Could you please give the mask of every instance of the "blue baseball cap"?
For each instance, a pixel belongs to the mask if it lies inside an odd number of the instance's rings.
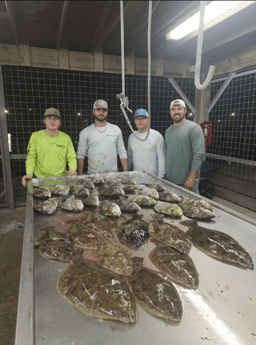
[[[143,116],[148,117],[148,114],[146,110],[141,108],[141,109],[136,110],[135,115],[134,113],[134,118],[138,117],[139,116]]]

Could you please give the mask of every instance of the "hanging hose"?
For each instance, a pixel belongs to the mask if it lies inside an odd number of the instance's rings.
[[[200,20],[198,32],[197,47],[196,59],[195,76],[195,85],[198,90],[204,90],[209,84],[210,83],[214,73],[216,67],[214,66],[210,66],[207,76],[203,84],[200,84],[200,77],[201,63],[202,51],[203,41],[204,21],[204,16],[206,1],[200,1]]]
[[[129,104],[128,97],[125,97],[125,72],[124,49],[124,32],[123,9],[123,1],[120,1],[120,8],[121,40],[121,53],[122,59],[121,57],[122,63],[122,93],[117,95],[116,98],[120,100],[120,107],[123,114],[126,120],[126,121],[132,132],[138,140],[143,141],[147,140],[150,132],[151,114],[150,90],[151,68],[151,29],[152,9],[152,1],[149,1],[149,5],[148,28],[148,121],[148,128],[146,138],[142,139],[137,136],[130,123],[129,119],[125,110],[125,107],[132,113],[128,106]]]

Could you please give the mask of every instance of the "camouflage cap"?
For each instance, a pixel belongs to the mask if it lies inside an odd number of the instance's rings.
[[[54,108],[50,108],[46,109],[44,114],[44,118],[48,116],[52,116],[53,115],[59,118],[60,120],[61,118],[60,114],[59,110],[58,110]]]
[[[108,107],[108,103],[105,101],[101,99],[95,101],[93,106],[93,110],[103,108],[109,110]]]

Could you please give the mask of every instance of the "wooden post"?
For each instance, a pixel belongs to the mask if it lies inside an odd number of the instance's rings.
[[[69,56],[68,49],[60,49],[59,52],[59,63],[60,69],[69,69]]]
[[[30,54],[30,50],[29,45],[25,45],[21,44],[19,45],[20,61],[21,65],[26,66],[30,66],[31,64]]]
[[[190,74],[191,62],[189,61],[184,61],[183,64],[183,78],[190,78]]]
[[[94,54],[95,66],[95,71],[98,72],[103,72],[104,68],[103,59],[103,51],[101,46],[100,48],[96,50]]]
[[[127,63],[127,74],[131,74],[134,75],[135,73],[135,52],[133,51],[132,50],[131,54],[126,57]]]
[[[164,60],[162,59],[156,59],[156,76],[163,76],[164,74]]]
[[[195,122],[199,124],[203,122],[208,120],[208,116],[206,116],[206,110],[209,105],[210,101],[210,87],[211,83],[206,89],[202,90],[200,90],[196,89],[195,103],[196,113]],[[200,80],[201,84],[203,83],[206,77],[206,75],[207,71],[208,73],[209,65],[206,65],[202,66],[202,71],[200,76]]]

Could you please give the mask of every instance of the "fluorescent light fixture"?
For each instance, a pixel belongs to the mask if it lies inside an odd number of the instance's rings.
[[[205,7],[204,24],[204,30],[205,30],[213,26],[248,6],[256,1],[213,1]],[[174,39],[172,40],[178,40],[186,36],[192,32],[198,29],[199,25],[200,11],[191,17],[177,27],[166,34],[166,40]]]

